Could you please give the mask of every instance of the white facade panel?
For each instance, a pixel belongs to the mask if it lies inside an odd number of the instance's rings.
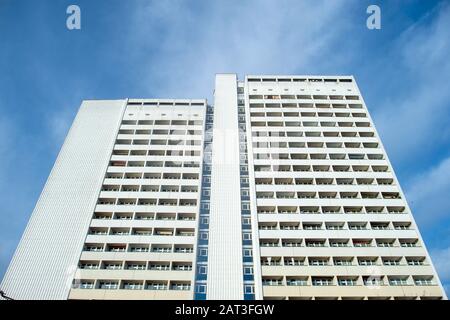
[[[84,101],[75,119],[37,203],[17,249],[1,284],[2,290],[14,299],[67,299],[72,280],[95,205],[125,106],[126,100],[114,101]]]
[[[211,195],[209,241],[207,295],[207,299],[243,299],[242,241],[241,232],[240,172],[239,157],[239,136],[237,102],[237,80],[235,74],[221,74],[216,76],[215,91],[214,122],[212,156]]]

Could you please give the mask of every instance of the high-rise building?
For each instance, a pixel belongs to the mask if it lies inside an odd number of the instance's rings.
[[[1,285],[6,294],[17,299],[397,299],[445,299],[446,296],[386,153],[353,76],[248,76],[240,82],[234,74],[218,74],[216,78],[213,107],[204,100],[167,100],[155,99],[91,100],[83,102],[47,181]]]

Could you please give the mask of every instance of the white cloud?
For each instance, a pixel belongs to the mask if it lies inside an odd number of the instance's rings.
[[[385,104],[375,111],[374,118],[384,142],[388,148],[390,156],[394,159],[405,162],[416,156],[420,156],[421,152],[432,152],[436,143],[442,143],[450,138],[450,131],[447,120],[450,116],[450,91],[448,87],[450,80],[450,60],[448,56],[450,49],[450,5],[440,4],[422,19],[405,31],[399,38],[393,49],[395,53],[394,57],[389,55],[387,63],[388,67],[392,68],[393,78],[398,77],[399,72],[405,73],[406,79],[410,80],[408,89],[397,92],[389,92],[392,96],[385,100]]]
[[[16,156],[13,143],[17,137],[17,131],[11,119],[6,119],[8,118],[0,115],[0,135],[3,139],[0,139],[0,166],[4,169],[0,171],[0,189],[7,187],[8,183],[7,175],[9,171],[8,170],[15,156]],[[0,109],[2,109],[1,102],[0,103]]]
[[[128,45],[136,55],[144,55],[149,51],[155,52],[159,58],[156,63],[149,56],[147,65],[139,66],[144,77],[142,84],[148,86],[160,94],[171,95],[175,92],[181,96],[191,95],[202,97],[212,91],[214,73],[233,72],[241,75],[255,73],[291,73],[303,70],[316,70],[332,65],[333,61],[342,57],[332,54],[340,49],[338,42],[351,19],[343,19],[352,3],[337,1],[323,1],[319,4],[294,1],[263,1],[253,2],[239,1],[207,2],[202,10],[191,8],[191,3],[158,1],[144,4],[135,10],[135,24],[131,28],[133,34]],[[141,42],[149,33],[154,37],[151,41]],[[351,59],[350,50],[346,55],[346,59]]]
[[[73,116],[73,108],[71,112],[69,109],[63,109],[55,113],[49,114],[47,118],[47,127],[49,131],[49,139],[50,137],[49,145],[53,146],[58,151],[63,142],[74,119]]]
[[[440,279],[448,294],[450,294],[450,247],[447,248],[431,250],[430,254],[434,265],[437,270]]]
[[[428,226],[438,222],[443,222],[445,219],[450,220],[450,196],[450,157],[444,160],[436,166],[423,173],[420,174],[412,179],[408,184],[405,191],[408,200],[413,209],[415,218],[417,219],[418,223]]]

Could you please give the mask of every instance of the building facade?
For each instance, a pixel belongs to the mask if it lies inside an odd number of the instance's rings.
[[[1,285],[1,289],[15,299],[290,299],[447,299],[405,198],[354,78],[349,76],[246,76],[245,80],[238,80],[236,74],[217,74],[213,107],[204,100],[132,99],[120,100],[91,100],[83,102],[38,201]]]

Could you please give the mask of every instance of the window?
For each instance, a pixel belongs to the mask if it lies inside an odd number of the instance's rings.
[[[196,286],[196,292],[202,294],[206,294],[206,285],[200,284]]]
[[[287,277],[286,281],[286,285],[289,286],[306,286],[307,284],[307,278],[305,277]]]
[[[254,294],[254,286],[252,285],[244,285],[244,293],[247,294]]]
[[[209,222],[209,218],[207,217],[203,217],[200,219],[200,223],[203,224],[208,224]]]
[[[158,246],[152,246],[152,250],[150,251],[154,252],[165,253],[171,252],[171,247],[169,246],[162,246],[156,245]]]
[[[178,262],[174,262],[172,268],[172,270],[184,271],[188,271],[192,270],[192,265],[189,263]]]
[[[199,266],[198,267],[198,273],[201,274],[207,274],[207,266],[205,265],[201,265]]]
[[[130,248],[130,252],[148,252],[149,250],[148,246],[142,245],[131,245]]]
[[[249,183],[249,182],[248,178],[241,178],[241,184],[245,184],[244,185]]]
[[[167,285],[166,282],[158,281],[148,281],[146,284],[146,289],[149,290],[165,290],[167,289]]]
[[[347,247],[348,245],[348,239],[329,239],[330,247]]]
[[[332,281],[332,277],[322,277],[324,278],[318,277],[313,277],[312,280],[312,285],[315,286],[329,286],[333,284]]]
[[[131,262],[126,264],[126,269],[131,270],[145,270],[146,266],[145,262],[139,263],[135,263]]]
[[[389,284],[392,286],[396,286],[407,285],[407,277],[390,277],[389,280]]]
[[[382,281],[381,277],[373,276],[365,276],[367,277],[363,277],[363,281],[364,285],[369,286],[378,286],[383,285],[383,281]]]
[[[201,209],[209,210],[210,206],[209,203],[205,202],[202,202],[201,205]]]
[[[383,265],[390,266],[396,266],[400,265],[400,258],[382,258],[383,262]]]
[[[426,286],[433,285],[432,277],[431,276],[425,277],[416,276],[415,275],[414,280],[415,285],[420,286]]]
[[[81,268],[79,269],[98,269],[99,266],[97,262],[81,262],[79,267]]]
[[[328,265],[328,258],[309,258],[309,265],[314,266],[324,266]]]
[[[94,282],[90,280],[78,280],[81,282],[77,283],[77,281],[75,281],[73,286],[74,288],[85,289],[93,289],[94,287]]]
[[[411,266],[424,265],[425,258],[421,257],[423,258],[417,257],[418,258],[412,257],[414,258],[406,258],[407,262],[407,264]]]
[[[262,281],[263,286],[279,286],[283,285],[283,283],[282,278],[263,278]]]
[[[132,290],[140,290],[144,287],[143,286],[141,282],[133,281],[125,281],[123,284],[123,289]]]
[[[358,258],[358,264],[362,266],[365,266],[376,265],[376,263],[377,259],[375,258]]]
[[[188,246],[182,245],[175,245],[174,252],[177,253],[192,253],[193,251],[193,250],[192,246],[186,245]]]
[[[253,267],[244,267],[244,274],[248,275],[252,275],[253,273]]]
[[[170,289],[173,290],[190,290],[190,283],[188,282],[175,282],[171,284]]]
[[[357,278],[338,278],[338,285],[341,286],[353,286],[357,285]]]
[[[352,265],[352,258],[335,258],[333,259],[334,265],[339,266],[347,266]]]
[[[99,284],[99,289],[111,290],[119,288],[118,287],[118,282],[114,281],[100,281]]]

